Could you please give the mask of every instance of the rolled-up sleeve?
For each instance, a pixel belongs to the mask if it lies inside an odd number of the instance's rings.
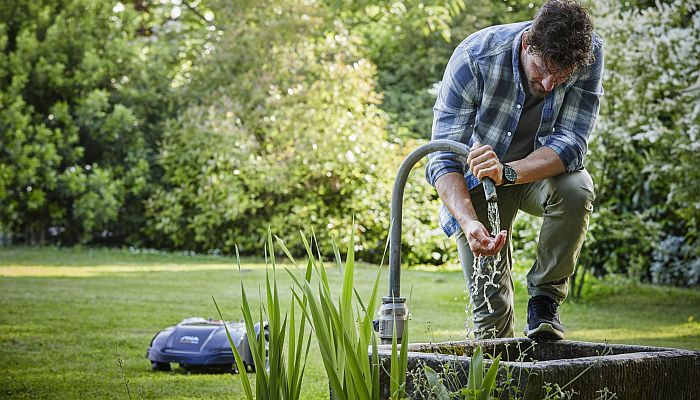
[[[573,85],[566,93],[552,133],[547,139],[543,145],[551,148],[560,156],[568,172],[579,170],[583,167],[584,158],[587,151],[589,135],[594,128],[599,114],[600,100],[603,95],[602,79],[604,60],[603,42],[597,37],[594,41],[595,61],[580,74]]]
[[[439,88],[437,100],[433,109],[434,115],[432,130],[432,140],[447,139],[467,144],[473,132],[477,104],[476,103],[478,87],[473,65],[466,49],[460,46],[455,51],[449,61]],[[466,158],[451,152],[436,152],[428,156],[429,160],[426,169],[426,179],[433,187],[439,177],[450,172],[465,173]]]

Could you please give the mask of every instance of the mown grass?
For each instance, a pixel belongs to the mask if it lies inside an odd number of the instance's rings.
[[[215,296],[227,319],[241,319],[239,280],[242,274],[252,305],[257,304],[259,286],[264,296],[264,262],[258,259],[244,259],[241,275],[230,258],[153,253],[134,254],[126,250],[30,248],[0,248],[0,398],[129,398],[119,370],[116,349],[121,355],[132,398],[188,399],[243,398],[239,377],[226,374],[189,374],[178,368],[169,373],[153,373],[144,355],[152,337],[158,330],[191,316],[216,317],[216,311],[210,297]],[[700,291],[653,287],[619,282],[594,282],[583,301],[567,301],[561,310],[570,339],[676,347],[700,350]],[[402,272],[402,291],[407,297],[410,291],[411,342],[463,339],[465,295],[462,272],[407,270]],[[314,339],[303,385],[303,399],[328,399],[328,384]],[[359,264],[355,274],[355,282],[361,294],[368,295],[376,273],[376,266]],[[516,277],[516,328],[522,331],[527,297],[522,278]],[[281,299],[289,302],[290,277],[284,272],[277,274]],[[337,268],[328,268],[329,281],[338,289],[342,284]],[[381,296],[387,291],[388,270],[384,272],[380,288]]]

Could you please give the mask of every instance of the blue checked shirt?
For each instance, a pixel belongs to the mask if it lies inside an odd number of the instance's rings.
[[[531,22],[495,26],[473,33],[457,47],[449,61],[441,83],[434,109],[432,140],[449,139],[472,146],[475,141],[492,146],[499,158],[504,157],[516,130],[525,97],[519,70],[522,33],[527,30]],[[594,127],[599,111],[600,98],[603,94],[602,84],[603,64],[603,44],[601,39],[594,33],[593,46],[596,61],[590,66],[579,70],[566,82],[557,86],[545,97],[540,124],[532,150],[545,146],[550,147],[558,154],[569,172],[582,169],[589,136]],[[426,169],[426,178],[433,187],[438,178],[449,172],[457,172],[464,175],[469,190],[479,185],[479,181],[466,167],[466,158],[450,152],[431,153]],[[440,223],[447,236],[451,236],[461,227],[443,204],[440,210]]]

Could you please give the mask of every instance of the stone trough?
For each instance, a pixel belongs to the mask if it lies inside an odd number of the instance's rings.
[[[575,399],[598,399],[605,388],[616,395],[615,399],[643,400],[660,399],[700,399],[700,352],[668,348],[568,341],[535,343],[527,338],[451,342],[432,344],[409,344],[407,390],[410,398],[420,398],[421,386],[425,392],[425,384],[416,383],[425,364],[441,373],[447,365],[451,371],[452,390],[466,386],[471,356],[477,345],[481,343],[486,359],[501,355],[498,384],[503,385],[507,381],[506,370],[510,370],[511,386],[519,389],[518,399],[541,399],[545,397],[543,386],[547,383],[563,387],[573,380],[566,388],[575,390]],[[379,350],[380,360],[385,367],[380,378],[382,398],[389,398],[389,378],[388,374],[391,351],[391,345],[380,345]],[[508,398],[506,393],[500,398]],[[486,367],[492,364],[487,360]]]
[[[479,343],[486,354],[492,356],[501,355],[498,384],[511,388],[510,393],[504,390],[501,398],[532,399],[541,399],[546,396],[543,387],[547,383],[575,390],[577,399],[601,399],[599,391],[606,389],[616,395],[615,399],[640,400],[700,400],[700,352],[676,349],[628,345],[615,345],[570,341],[536,343],[525,338],[426,344],[409,344],[408,362],[407,391],[410,398],[421,398],[420,393],[425,384],[417,383],[426,364],[439,373],[449,366],[451,390],[466,387],[471,356]],[[379,311],[379,319],[375,322],[381,343],[390,343],[395,329],[397,338],[402,337],[405,322],[409,314],[405,301],[400,292],[402,211],[403,193],[410,171],[419,160],[434,151],[447,151],[466,157],[470,150],[465,144],[447,140],[434,140],[417,148],[406,157],[399,168],[392,193],[389,262],[389,291]],[[389,399],[389,367],[391,355],[391,344],[382,344],[378,350],[383,367],[379,373],[382,399]],[[486,197],[496,199],[493,182],[485,179],[483,183]]]

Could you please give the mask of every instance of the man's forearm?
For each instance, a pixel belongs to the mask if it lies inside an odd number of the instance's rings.
[[[451,172],[441,176],[435,183],[436,189],[441,199],[449,211],[457,220],[460,226],[465,226],[468,221],[479,220],[472,203],[470,195],[463,175],[455,172]]]
[[[526,158],[508,163],[517,173],[517,179],[516,184],[522,184],[545,179],[566,172],[565,165],[557,153],[552,149],[546,146],[539,148],[527,156]]]

